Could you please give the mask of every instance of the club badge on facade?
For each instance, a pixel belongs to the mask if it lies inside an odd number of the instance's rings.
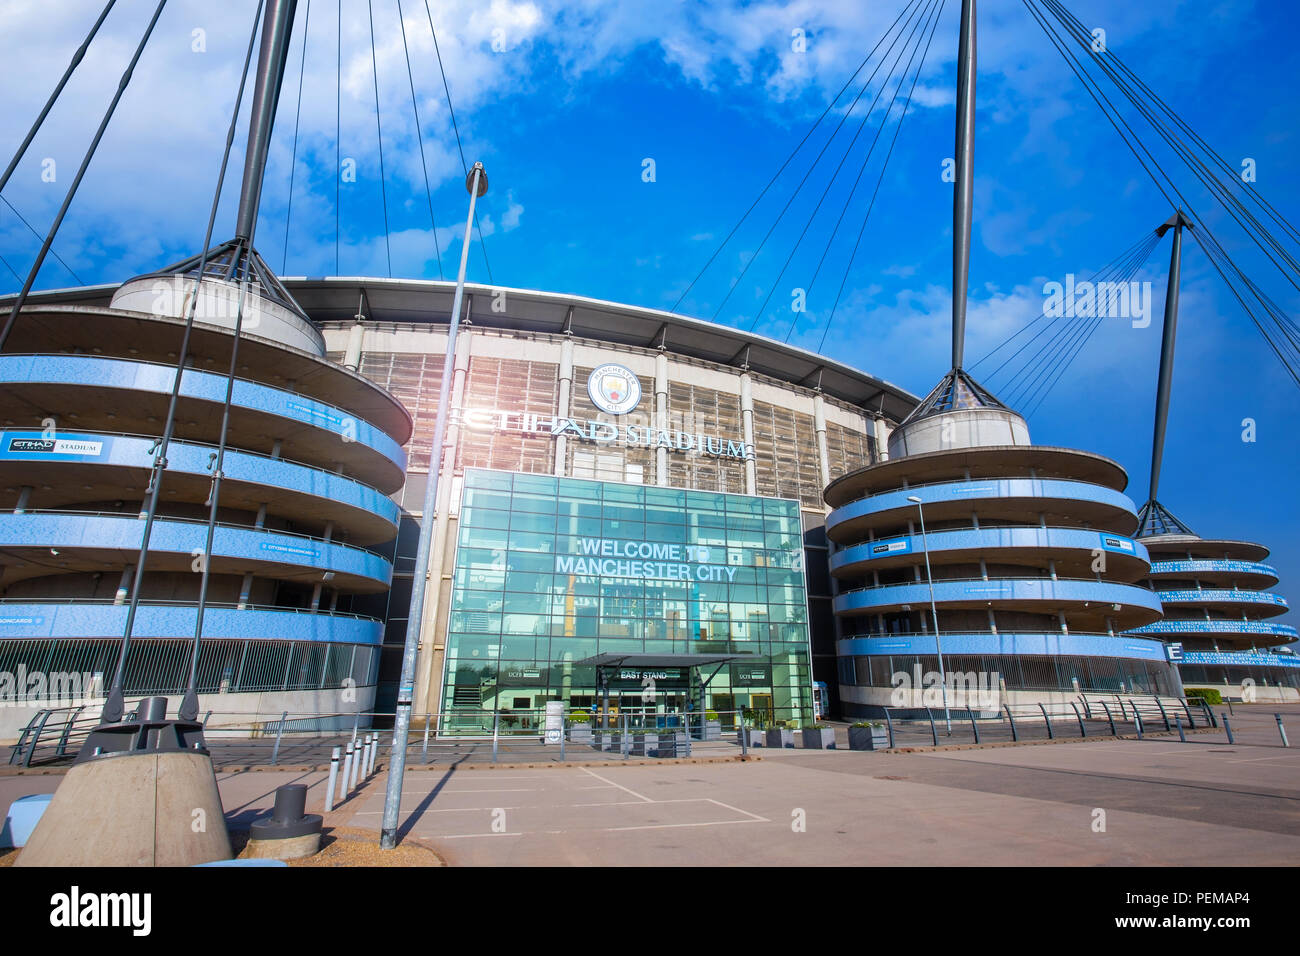
[[[633,410],[639,403],[641,396],[641,386],[638,378],[628,368],[615,364],[605,364],[594,369],[588,379],[588,393],[593,403],[598,409],[613,415],[623,415]]]

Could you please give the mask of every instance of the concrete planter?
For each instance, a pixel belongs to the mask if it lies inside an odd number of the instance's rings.
[[[658,747],[659,735],[654,733],[638,733],[629,735],[629,754],[636,756],[647,756]]]
[[[687,755],[687,740],[685,732],[668,732],[659,734],[655,756],[662,758],[670,758],[683,757]]]
[[[595,749],[606,751],[621,751],[621,737],[619,733],[613,733],[604,731],[594,733],[592,737],[591,744]]]
[[[766,731],[749,728],[742,728],[740,732],[744,737],[745,745],[749,748],[759,748],[765,746],[766,736]]]
[[[568,731],[568,740],[574,743],[586,745],[591,744],[593,736],[593,731],[589,724],[580,723],[570,724]]]
[[[721,720],[706,720],[704,727],[704,740],[709,741],[721,740],[722,734]]]
[[[850,727],[848,732],[850,749],[859,751],[887,749],[889,745],[887,728],[883,727]]]
[[[834,732],[833,728],[810,728],[801,730],[802,740],[803,749],[836,749]]]
[[[765,746],[771,748],[794,748],[794,731],[787,729],[778,728],[774,729],[770,729],[766,731]]]

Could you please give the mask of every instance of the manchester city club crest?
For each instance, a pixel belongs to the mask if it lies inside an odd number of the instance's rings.
[[[638,378],[627,368],[614,364],[607,364],[595,368],[591,373],[588,380],[588,393],[593,403],[598,409],[613,415],[623,415],[633,410],[639,403],[641,396],[641,386]]]

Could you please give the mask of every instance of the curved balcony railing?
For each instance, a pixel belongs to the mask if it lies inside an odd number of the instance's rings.
[[[1258,575],[1272,577],[1276,583],[1278,576],[1276,569],[1264,563],[1221,559],[1184,559],[1182,560],[1156,560],[1151,563],[1150,573],[1152,577],[1163,575],[1180,575],[1195,576],[1199,574],[1214,574],[1221,573]]]
[[[1288,604],[1283,596],[1269,592],[1234,589],[1183,589],[1179,590],[1156,590],[1162,604],[1213,604],[1226,603],[1260,605],[1284,609],[1288,608]]]
[[[318,641],[375,644],[382,641],[383,622],[373,618],[347,613],[249,605],[242,608],[228,604],[208,604],[205,610],[203,638]],[[129,605],[109,602],[71,599],[63,601],[0,601],[0,641],[10,638],[55,637],[80,638],[122,638]],[[195,603],[149,601],[139,604],[132,637],[149,638],[192,639],[197,615]]]
[[[941,632],[942,651],[946,655],[1088,656],[1103,657],[1126,657],[1153,660],[1165,660],[1163,641],[1136,638],[1123,634],[1071,631],[1067,633],[1056,631],[977,631],[962,629],[954,632]],[[837,655],[842,656],[935,656],[939,649],[934,634],[909,633],[872,636],[855,636],[837,641]]]
[[[1001,549],[1048,550],[1076,550],[1090,553],[1098,549],[1145,562],[1149,559],[1145,546],[1129,537],[1084,529],[999,526],[967,529],[934,531],[927,534],[904,535],[857,544],[839,549],[831,556],[830,565],[833,572],[904,554],[914,553],[921,557],[927,545],[933,557],[949,551],[989,551]]]
[[[907,500],[910,496],[920,497],[924,506],[954,502],[996,501],[1006,499],[1051,499],[1090,503],[1121,511],[1136,518],[1136,510],[1132,500],[1122,493],[1107,487],[1086,482],[1063,479],[1002,478],[919,485],[874,495],[854,501],[831,511],[827,518],[828,532],[844,522],[887,512],[902,510],[916,511],[916,504]]]
[[[164,364],[82,355],[7,354],[0,356],[0,383],[21,384],[51,384],[65,388],[83,386],[149,392],[169,396],[174,384],[175,368]],[[406,454],[391,437],[359,416],[337,407],[285,390],[237,378],[232,393],[232,405],[238,408],[274,416],[324,431],[341,442],[354,443],[386,458],[400,470],[406,467]],[[183,398],[224,404],[227,381],[225,375],[188,368],[182,377],[181,394]]]
[[[1214,619],[1178,619],[1166,617],[1161,620],[1143,626],[1128,629],[1127,633],[1139,635],[1193,635],[1212,634],[1277,637],[1286,640],[1295,640],[1298,635],[1297,629],[1290,625],[1261,621],[1241,621]]]
[[[214,532],[212,557],[248,560],[288,568],[305,568],[358,578],[380,587],[387,587],[391,581],[392,567],[388,560],[374,551],[294,533],[219,523]],[[117,550],[133,557],[142,541],[144,523],[136,514],[31,511],[20,514],[0,513],[0,548],[47,547],[73,552],[78,549]],[[150,551],[190,556],[201,550],[206,542],[206,521],[161,516],[155,521],[150,538]]]
[[[315,466],[228,447],[223,462],[224,480],[245,482],[299,493],[321,500],[321,519],[329,519],[332,504],[342,505],[379,516],[396,528],[401,510],[388,496],[363,483]],[[89,443],[85,451],[69,452],[15,449],[14,441],[42,441],[41,433],[32,431],[6,431],[0,434],[0,461],[48,462],[52,460],[146,469],[152,465],[156,438],[104,432],[84,433],[60,433],[61,440]],[[211,456],[215,451],[214,446],[173,439],[168,448],[168,473],[182,472],[209,480]]]
[[[939,605],[980,602],[1045,602],[1062,605],[1095,604],[1114,604],[1160,612],[1161,606],[1156,594],[1142,587],[1119,582],[1098,581],[1093,579],[1043,578],[998,578],[986,580],[977,579],[943,579],[933,581],[934,602]],[[904,605],[927,606],[930,600],[930,588],[925,580],[917,582],[885,585],[842,592],[834,598],[834,613],[877,612]]]

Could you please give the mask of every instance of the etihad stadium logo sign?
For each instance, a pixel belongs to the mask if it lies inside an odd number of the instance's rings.
[[[637,407],[641,397],[641,386],[638,378],[628,368],[615,364],[604,364],[594,369],[588,379],[588,392],[592,402],[598,409],[612,415],[625,415]]]

